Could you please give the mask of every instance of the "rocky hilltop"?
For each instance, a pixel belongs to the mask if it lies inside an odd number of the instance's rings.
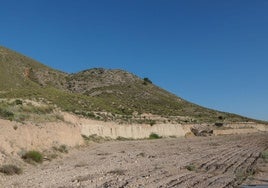
[[[0,47],[0,98],[15,98],[37,100],[44,100],[55,105],[62,110],[74,113],[90,118],[102,120],[120,120],[130,123],[133,121],[143,123],[152,123],[152,121],[143,121],[140,117],[144,114],[148,114],[161,116],[163,121],[183,123],[232,122],[256,121],[248,118],[233,114],[221,112],[205,108],[187,101],[153,84],[149,78],[141,78],[123,70],[111,70],[100,68],[95,68],[71,74],[56,70],[25,56],[4,47]],[[138,121],[136,115],[140,115]],[[145,120],[147,116],[143,116]]]
[[[241,183],[233,172],[243,169],[243,175],[253,168],[261,153],[266,154],[267,133],[268,129],[267,123],[251,119],[234,114],[216,111],[191,103],[157,86],[148,78],[141,78],[124,70],[95,68],[71,74],[56,70],[25,56],[1,46],[0,49],[0,187],[19,187],[40,186],[44,187],[77,186],[95,185],[101,187],[122,187],[128,184],[130,187],[151,185],[168,187],[178,185],[190,185],[198,187],[205,187],[217,185],[237,185]],[[110,140],[124,141],[138,139],[138,141],[112,142],[107,145],[97,145],[79,150],[80,146]],[[190,173],[194,163],[197,170],[190,176],[189,180],[177,181],[178,175]],[[227,161],[223,155],[243,156],[242,163],[240,157],[234,157]],[[242,134],[250,136],[233,136],[215,137],[225,134]],[[60,160],[68,152],[80,152],[75,155],[69,155]],[[155,175],[150,174],[140,175],[144,172],[155,171]],[[157,142],[148,139],[168,138]],[[29,165],[36,164],[44,160],[44,165]],[[71,169],[63,171],[70,174],[62,174],[63,169]],[[161,162],[165,167],[157,167]],[[54,181],[55,177],[64,177]],[[83,160],[76,164],[78,158]],[[223,178],[222,171],[227,172]],[[138,160],[141,168],[137,168]],[[164,174],[171,171],[172,175]],[[216,184],[210,183],[211,178]],[[122,166],[128,169],[122,171]],[[95,176],[83,174],[91,173]],[[211,172],[216,175],[211,177]],[[21,174],[16,176],[6,175]],[[196,172],[208,172],[208,174]],[[186,137],[179,139],[175,137]],[[209,138],[204,137],[215,135]],[[163,181],[158,178],[165,180],[170,182]]]

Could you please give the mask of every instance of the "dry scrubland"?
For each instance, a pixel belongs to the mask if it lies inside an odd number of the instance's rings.
[[[141,78],[123,70],[109,70],[101,68],[91,69],[72,74],[65,73],[46,66],[32,59],[4,47],[0,47],[0,183],[0,187],[140,187],[235,187],[242,183],[263,183],[267,182],[268,136],[263,132],[268,131],[267,122],[263,122],[233,114],[208,109],[192,103],[170,93],[158,87],[148,78]],[[112,140],[114,141],[96,144],[91,141]],[[159,140],[146,140],[153,133],[152,138],[167,137]],[[211,136],[235,133],[242,135]],[[133,138],[144,140],[121,141]],[[84,142],[91,143],[83,147]],[[166,138],[171,136],[180,138]],[[4,174],[14,174],[9,176]]]
[[[61,158],[35,166],[31,165],[25,165],[23,174],[11,176],[0,175],[1,187],[190,187],[235,187],[243,183],[267,183],[267,163],[268,135],[267,133],[253,133],[251,134],[204,137],[180,138],[170,138],[154,140],[124,141],[116,141],[101,143],[93,143],[86,147],[77,148],[72,150]]]
[[[0,119],[0,130],[1,134],[0,141],[0,187],[115,187],[236,187],[241,184],[266,183],[267,179],[268,144],[267,125],[250,122],[214,125],[209,123],[197,124],[159,123],[164,121],[164,117],[147,114],[148,119],[155,120],[155,124],[123,124],[111,121],[106,122],[87,118],[70,113],[63,112],[58,108],[46,102],[37,102],[30,100],[1,100],[1,115],[6,119]],[[147,140],[150,135],[154,138],[165,137],[158,140]],[[140,140],[125,141],[131,138],[144,139]],[[36,151],[40,151],[43,156],[39,156]],[[101,141],[109,141],[102,143],[95,143]],[[30,158],[35,157],[34,161]]]
[[[40,123],[0,120],[1,141],[0,150],[0,171],[14,174],[10,176],[0,172],[0,187],[97,187],[198,187],[236,187],[242,184],[267,183],[268,171],[268,138],[267,125],[252,123],[240,123],[228,124],[221,127],[210,126],[205,124],[201,125],[157,124],[153,125],[143,124],[118,124],[114,122],[105,122],[88,119],[68,113],[54,110],[49,117],[58,116],[57,121],[43,122],[44,113],[34,113],[29,117],[38,119]],[[25,152],[38,149],[43,155],[43,163],[27,162]],[[156,140],[145,139],[152,132],[158,133],[152,137],[158,139],[158,135],[168,137]],[[144,140],[129,140],[125,137],[140,138]],[[17,106],[13,111],[17,114],[21,114]],[[204,136],[199,137],[194,136],[194,132]],[[208,134],[215,127],[214,134]],[[217,134],[228,134],[223,136],[214,136]],[[176,135],[180,138],[167,138]],[[97,143],[105,140],[110,142]],[[227,135],[231,132],[237,135]],[[22,160],[20,156],[26,159]]]

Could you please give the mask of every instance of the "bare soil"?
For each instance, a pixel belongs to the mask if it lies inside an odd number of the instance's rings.
[[[268,184],[266,181],[268,179],[267,164],[260,160],[260,153],[268,148],[268,133],[251,133],[253,134],[184,138],[173,138],[154,140],[116,141],[101,143],[94,143],[87,146],[74,149],[62,157],[36,166],[30,165],[25,165],[23,174],[19,175],[11,176],[0,175],[0,187],[63,187],[132,187],[186,187],[192,188],[219,187],[237,187],[242,184]]]

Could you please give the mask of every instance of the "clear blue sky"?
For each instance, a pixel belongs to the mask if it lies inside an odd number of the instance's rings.
[[[1,2],[0,11],[0,44],[20,52],[54,68],[67,72],[75,72],[85,69],[97,67],[125,69],[141,77],[148,77],[156,84],[189,101],[214,109],[231,112],[259,119],[268,120],[268,6],[268,0],[114,0],[10,0]]]

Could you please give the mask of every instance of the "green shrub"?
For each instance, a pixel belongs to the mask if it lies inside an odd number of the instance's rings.
[[[23,104],[22,100],[17,99],[14,101],[15,105],[22,105]]]
[[[265,162],[268,162],[268,150],[264,150],[266,151],[261,152],[261,158],[264,159]]]
[[[195,165],[194,164],[190,164],[185,167],[185,168],[190,171],[195,171],[196,169]]]
[[[0,172],[5,174],[8,175],[20,174],[22,173],[22,169],[14,165],[8,164],[10,165],[4,165],[0,167]]]
[[[37,151],[33,150],[31,151],[29,151],[25,153],[22,157],[22,159],[23,159],[27,162],[32,163],[30,162],[42,163],[43,161],[43,157],[41,153]]]
[[[142,80],[144,80],[143,84],[145,85],[149,83],[150,84],[152,84],[152,81],[148,78],[146,77]]]
[[[156,121],[154,120],[149,120],[150,127],[151,126],[152,126],[156,124]]]
[[[14,118],[14,113],[9,111],[5,109],[0,108],[0,117],[5,118],[11,120]]]
[[[158,139],[162,138],[162,137],[155,133],[151,133],[149,137],[149,139]]]

